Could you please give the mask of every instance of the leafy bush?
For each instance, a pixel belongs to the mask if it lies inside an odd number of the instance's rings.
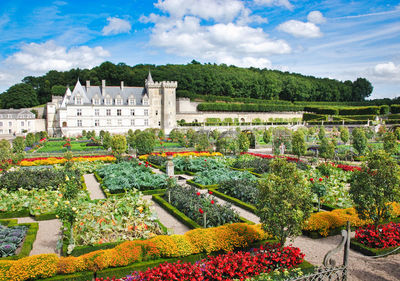
[[[139,190],[146,190],[157,189],[166,187],[166,182],[167,176],[163,174],[152,174],[151,170],[148,166],[141,163],[137,163],[135,160],[130,162],[123,162],[115,164],[108,165],[101,168],[96,171],[102,177],[104,186],[108,189],[110,193],[121,193],[127,190],[135,188]]]
[[[68,174],[69,179],[76,181],[80,186],[80,178],[81,174],[78,170],[72,171],[59,170],[49,169],[18,169],[20,170],[5,172],[7,173],[2,174],[0,184],[0,189],[6,189],[9,191],[15,191],[21,188],[28,190],[37,189],[57,190],[58,186],[66,181],[66,177]]]
[[[390,111],[393,115],[394,114],[400,113],[400,105],[396,104],[392,105],[390,107]]]
[[[247,171],[236,171],[224,168],[218,168],[220,169],[206,170],[205,170],[196,174],[196,176],[192,179],[197,183],[203,185],[214,185],[226,180],[234,180],[245,179],[256,180],[256,177],[249,172]]]
[[[11,227],[11,228],[0,225],[0,257],[4,257],[11,256],[15,255],[15,251],[16,251],[23,241],[26,235],[27,231],[27,227],[25,226],[19,226]]]
[[[241,154],[236,160],[233,164],[232,167],[240,169],[251,169],[253,173],[254,172],[260,174],[269,172],[269,167],[271,160],[272,159],[256,157],[246,154]]]
[[[180,157],[177,157],[173,158],[174,167],[178,170],[185,171],[198,172],[206,170],[215,169],[221,168],[225,166],[225,158],[221,157],[189,157],[184,156]]]
[[[239,222],[239,215],[232,209],[230,204],[220,205],[222,204],[216,204],[213,197],[202,194],[194,187],[184,188],[178,185],[175,185],[168,188],[165,194],[165,199],[168,200],[170,195],[171,204],[190,218],[200,225],[203,225],[203,212],[205,212],[207,217],[207,227],[213,227],[229,223]]]
[[[159,166],[163,166],[167,160],[167,158],[162,156],[156,155],[150,155],[147,157],[147,161],[154,164]]]
[[[231,179],[220,182],[218,189],[218,191],[247,203],[255,205],[257,203],[257,199],[259,191],[257,181],[252,180],[248,179],[242,179],[234,180]]]

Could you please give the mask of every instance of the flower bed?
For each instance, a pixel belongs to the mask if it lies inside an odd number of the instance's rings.
[[[269,165],[272,158],[266,158],[258,157],[248,154],[241,154],[235,161],[232,165],[232,168],[239,169],[247,169],[258,174],[261,174],[269,172]]]
[[[138,163],[134,161],[129,161],[105,166],[97,170],[98,175],[102,178],[102,184],[110,194],[124,193],[126,190],[137,189],[142,191],[145,190],[161,189],[166,187],[167,176],[163,174],[153,174],[147,163],[146,164]]]
[[[303,228],[303,232],[311,236],[312,238],[325,237],[329,235],[338,234],[340,229],[344,228],[347,221],[350,221],[352,227],[357,227],[366,226],[372,222],[369,220],[361,220],[358,216],[354,208],[349,208],[345,209],[338,209],[328,212],[321,212],[312,214],[306,223],[305,227]],[[400,203],[392,203],[392,217],[396,218],[400,216]]]
[[[70,254],[73,250],[75,246],[91,245],[118,242],[137,239],[147,239],[163,233],[155,218],[151,213],[149,201],[145,200],[138,192],[131,191],[126,193],[123,198],[111,197],[106,200],[92,202],[88,201],[80,202],[74,205],[77,210],[75,222],[72,227],[72,241],[68,241],[64,248]],[[65,240],[69,239],[71,228],[69,231],[64,233]]]
[[[68,160],[63,157],[38,157],[34,158],[28,158],[24,159],[18,163],[18,165],[23,166],[35,166],[46,165],[63,164],[68,161]],[[109,162],[113,162],[117,159],[113,156],[109,155],[98,155],[94,156],[84,156],[74,157],[71,159],[75,162],[85,162],[98,161]]]
[[[8,227],[0,225],[0,258],[11,256],[15,255],[16,251],[24,240],[27,233],[27,227],[25,226],[20,226]]]
[[[235,171],[230,169],[224,168],[218,168],[220,169],[205,170],[196,174],[196,175],[193,179],[194,182],[203,185],[213,185],[218,184],[223,181],[228,180],[250,179],[255,181],[258,178],[250,173],[251,172],[245,171]]]
[[[297,158],[286,156],[279,156],[264,154],[255,153],[245,152],[240,153],[242,154],[246,154],[254,156],[259,157],[266,159],[273,159],[277,157],[286,159],[287,161],[296,163],[297,167],[300,169],[304,170],[308,169],[307,165],[304,162]]]
[[[185,262],[180,261],[173,263],[166,262],[156,267],[148,269],[142,272],[136,272],[122,279],[128,281],[141,280],[205,280],[233,280],[238,279],[243,280],[264,273],[268,273],[274,270],[292,269],[300,264],[304,261],[304,255],[299,248],[288,246],[281,249],[279,244],[268,244],[246,251],[231,252],[215,256],[210,256],[195,263]],[[99,281],[102,279],[95,279]]]
[[[111,276],[116,275],[115,272],[124,272],[125,275],[132,271],[133,267],[137,263],[136,269],[141,265],[137,262],[155,260],[154,264],[163,263],[165,260],[158,261],[155,259],[175,257],[186,257],[194,254],[205,253],[210,253],[220,251],[231,251],[237,248],[250,246],[254,242],[263,240],[267,238],[266,234],[262,231],[260,225],[256,226],[250,225],[243,223],[237,223],[214,228],[192,230],[187,232],[183,235],[174,235],[170,236],[164,235],[157,236],[149,240],[128,241],[123,243],[112,249],[97,251],[77,257],[62,257],[60,258],[53,254],[31,256],[17,261],[0,261],[0,280],[17,280],[15,276],[18,276],[18,281],[31,280],[41,278],[52,277],[59,273],[58,280],[74,280],[68,278],[68,275],[59,275],[62,274],[71,274],[80,272],[87,278],[78,280],[87,280],[89,275],[87,271],[97,272],[97,276],[105,276],[101,271],[110,267],[121,267],[133,264],[132,267],[110,269],[104,272]],[[143,266],[147,268],[149,263],[143,262]]]
[[[364,227],[360,228],[356,230],[355,239],[362,244],[370,248],[376,248],[383,249],[387,248],[400,246],[400,223],[391,222],[391,223],[377,226],[377,230],[374,225],[368,225]]]
[[[192,187],[188,188],[183,188],[180,186],[176,185],[168,188],[164,196],[164,200],[169,201],[170,199],[170,204],[176,208],[199,225],[204,226],[203,215],[206,212],[206,227],[214,227],[228,223],[239,222],[240,220],[239,215],[232,209],[230,205],[223,205],[217,204],[212,196],[208,196],[199,192],[196,188]]]
[[[154,152],[156,153],[151,153],[150,155],[157,155],[162,157],[173,156],[171,157],[181,156],[185,156],[200,157],[200,156],[204,157],[223,156],[221,153],[217,152],[213,152],[211,153],[207,151],[183,151],[179,152],[166,152],[160,153]],[[147,160],[147,158],[149,155],[150,154],[145,154],[147,155],[143,155],[139,156],[139,159],[142,160]]]

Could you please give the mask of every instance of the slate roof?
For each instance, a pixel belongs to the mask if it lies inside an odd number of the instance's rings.
[[[35,119],[35,114],[25,109],[0,109],[0,118],[5,119]]]

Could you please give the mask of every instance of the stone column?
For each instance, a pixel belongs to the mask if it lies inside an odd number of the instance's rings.
[[[172,177],[174,176],[174,165],[172,160],[172,156],[168,156],[167,159],[168,159],[166,163],[166,172],[167,176]]]

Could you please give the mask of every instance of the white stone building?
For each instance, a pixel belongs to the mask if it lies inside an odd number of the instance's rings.
[[[0,109],[0,135],[20,135],[25,134],[31,132],[37,132],[46,130],[44,119],[36,119],[35,114],[28,109]]]
[[[149,75],[145,81],[145,87],[130,87],[124,86],[123,80],[120,86],[106,86],[106,81],[102,80],[102,86],[91,86],[90,81],[86,81],[86,87],[82,86],[78,80],[72,92],[68,89],[63,97],[53,97],[52,102],[47,103],[47,130],[50,136],[74,136],[81,135],[83,130],[90,131],[95,130],[97,134],[102,130],[116,134],[125,133],[130,129],[134,130],[138,129],[155,128],[161,128],[168,134],[176,125],[176,95],[177,81],[172,81],[154,82],[149,71]]]

